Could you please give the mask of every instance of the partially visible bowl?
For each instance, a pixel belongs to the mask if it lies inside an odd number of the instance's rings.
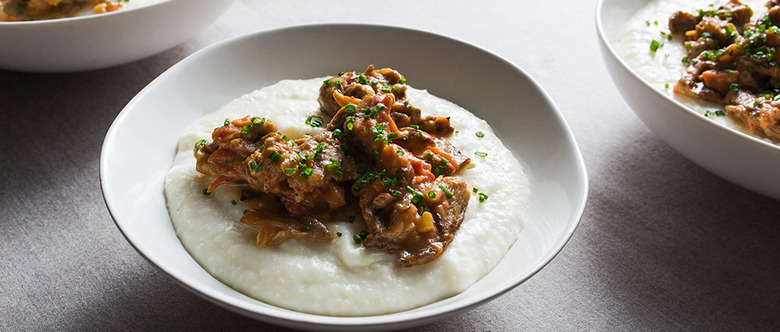
[[[587,176],[582,158],[565,120],[547,95],[533,79],[513,64],[483,49],[439,35],[394,27],[343,24],[293,27],[238,37],[201,50],[172,67],[144,88],[121,112],[107,133],[101,156],[101,183],[106,204],[119,229],[141,255],[186,288],[214,303],[244,315],[279,325],[311,329],[354,330],[402,328],[426,323],[473,308],[498,296],[527,280],[555,257],[573,233],[583,212],[588,192]],[[529,175],[531,195],[526,222],[518,240],[490,273],[462,293],[419,308],[390,314],[355,317],[337,317],[308,314],[276,307],[251,298],[227,286],[207,273],[186,251],[177,237],[169,216],[163,191],[164,177],[172,166],[180,133],[193,122],[237,97],[281,80],[319,77],[369,64],[397,69],[415,82],[415,86],[463,106],[488,122],[503,141],[522,161]],[[388,47],[379,52],[372,48],[354,47],[354,40],[380,40],[386,45],[405,45],[401,47]]]
[[[198,33],[224,13],[236,0],[161,0],[159,3],[102,14],[38,21],[0,22],[0,42],[3,46],[0,52],[0,69],[36,72],[69,72],[105,68],[138,60],[159,53],[183,42]]]
[[[596,21],[603,57],[609,71],[618,89],[628,104],[647,127],[678,152],[698,165],[727,180],[750,190],[780,200],[780,173],[777,168],[780,164],[780,146],[719,123],[689,108],[651,85],[627,64],[616,52],[615,45],[621,33],[621,28],[631,17],[634,13],[651,1],[649,0],[599,0],[597,6]]]

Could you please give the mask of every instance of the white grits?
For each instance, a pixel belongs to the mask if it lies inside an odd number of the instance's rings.
[[[306,80],[287,80],[251,93],[234,100],[216,112],[198,120],[180,137],[176,158],[165,182],[165,195],[175,231],[185,248],[203,268],[216,278],[238,291],[263,302],[292,310],[322,315],[351,316],[383,314],[415,308],[462,292],[488,273],[502,258],[518,237],[523,225],[529,192],[528,180],[519,162],[494,134],[486,122],[454,104],[413,88],[407,90],[409,100],[425,114],[450,117],[452,125],[459,133],[453,134],[449,140],[472,160],[472,165],[460,171],[471,189],[477,187],[490,198],[481,204],[476,194],[472,193],[464,220],[451,245],[439,259],[429,265],[406,269],[397,268],[395,257],[382,251],[364,248],[354,243],[352,236],[366,228],[359,216],[355,222],[332,222],[326,224],[334,233],[341,232],[342,236],[329,243],[312,243],[289,240],[277,247],[262,249],[255,248],[256,230],[240,222],[243,210],[253,208],[239,201],[240,192],[236,187],[221,186],[208,196],[201,194],[212,179],[197,172],[194,166],[193,145],[202,138],[211,141],[211,132],[228,118],[235,119],[249,115],[270,118],[282,133],[292,138],[325,130],[312,128],[304,123],[307,116],[319,114],[317,101],[318,91],[323,78]],[[476,151],[487,152],[487,158],[475,156]],[[486,135],[480,139],[474,134],[480,130]]]

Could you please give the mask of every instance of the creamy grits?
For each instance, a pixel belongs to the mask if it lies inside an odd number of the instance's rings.
[[[470,187],[489,196],[481,203],[477,192],[471,195],[465,218],[448,249],[433,263],[411,268],[398,268],[396,257],[384,251],[367,249],[353,241],[353,236],[366,228],[359,214],[354,222],[348,223],[346,215],[327,223],[332,232],[340,235],[328,244],[291,240],[274,247],[259,249],[255,246],[256,230],[240,222],[244,210],[253,208],[238,199],[242,191],[234,186],[222,185],[208,195],[203,194],[212,179],[196,171],[192,146],[201,139],[209,139],[212,131],[228,118],[233,119],[250,115],[271,119],[283,134],[294,139],[307,133],[314,134],[325,130],[305,125],[308,116],[320,114],[317,96],[324,77],[306,80],[286,80],[237,98],[217,111],[198,120],[186,130],[180,138],[174,163],[165,180],[165,193],[171,218],[177,235],[186,249],[198,263],[214,277],[240,292],[265,303],[297,311],[323,315],[354,316],[385,314],[419,307],[461,293],[491,271],[517,239],[522,229],[530,193],[527,177],[520,163],[495,135],[488,124],[461,107],[421,90],[408,88],[408,96],[424,113],[450,117],[452,125],[458,132],[446,139],[471,158],[471,165],[459,171]]]

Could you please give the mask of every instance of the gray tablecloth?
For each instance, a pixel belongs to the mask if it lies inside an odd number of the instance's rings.
[[[282,330],[229,312],[187,292],[155,269],[132,249],[115,227],[102,199],[99,181],[100,149],[106,132],[115,116],[140,89],[177,61],[213,42],[252,32],[300,24],[323,22],[361,22],[403,26],[447,35],[489,49],[527,70],[551,96],[567,119],[582,150],[589,173],[590,198],[580,225],[565,249],[537,275],[498,299],[467,313],[416,329],[420,331],[531,330],[645,330],[780,329],[780,202],[755,194],[721,179],[680,156],[645,127],[623,101],[607,73],[598,48],[594,19],[596,1],[425,1],[401,0],[391,3],[332,1],[272,1],[241,0],[222,18],[192,40],[151,58],[109,69],[67,74],[40,74],[0,71],[0,330]]]

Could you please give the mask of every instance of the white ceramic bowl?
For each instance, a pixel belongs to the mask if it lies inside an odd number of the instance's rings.
[[[653,87],[628,66],[617,54],[614,48],[620,34],[620,27],[639,9],[647,4],[650,0],[598,0],[596,20],[602,53],[608,69],[618,89],[636,114],[653,132],[678,152],[700,166],[725,179],[750,190],[780,200],[780,146],[741,132],[718,123],[694,111]]]
[[[218,305],[259,320],[295,328],[352,330],[401,328],[430,322],[477,306],[513,288],[537,272],[560,251],[577,226],[586,202],[587,178],[582,158],[565,121],[545,92],[523,71],[511,63],[483,49],[441,36],[419,31],[368,25],[316,25],[289,28],[254,34],[229,40],[201,50],[166,71],[139,93],[118,116],[105,138],[101,159],[101,183],[106,203],[120,230],[141,255],[186,288]],[[459,104],[488,121],[510,149],[523,160],[529,174],[532,195],[527,223],[518,241],[493,271],[463,293],[420,308],[392,314],[362,317],[330,317],[301,313],[275,307],[250,298],[222,284],[198,265],[183,248],[173,230],[163,194],[163,179],[171,166],[179,134],[191,123],[235,98],[283,79],[322,77],[342,71],[363,68],[369,64],[397,69],[415,82],[415,86]],[[380,52],[367,48],[354,47],[354,40],[380,40],[383,44],[405,46],[384,48]]]
[[[68,72],[103,68],[135,61],[161,52],[183,42],[198,33],[223,14],[236,0],[162,0],[158,3],[141,7],[102,14],[50,20],[13,22],[0,22],[0,69],[36,72]]]

